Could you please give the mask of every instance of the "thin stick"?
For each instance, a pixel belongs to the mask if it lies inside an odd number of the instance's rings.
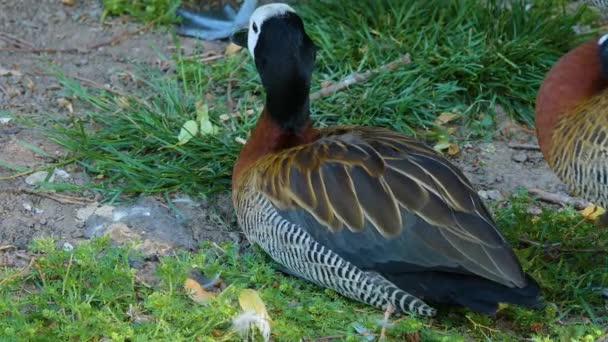
[[[535,241],[530,240],[526,238],[520,238],[517,240],[523,243],[529,245],[542,248],[548,250],[552,250],[561,253],[589,253],[604,254],[608,254],[608,250],[604,249],[590,249],[582,248],[584,249],[568,248],[562,248],[560,243],[542,243]]]
[[[1,246],[0,249],[0,251],[2,251],[10,249],[16,249],[16,246],[10,245],[4,245],[6,246]]]
[[[543,190],[535,188],[528,189],[529,193],[538,197],[538,199],[548,202],[563,205],[571,205],[580,210],[588,207],[591,203],[583,199],[564,195],[547,192]]]
[[[151,111],[153,111],[149,104],[142,99],[134,95],[130,95],[123,92],[119,90],[109,88],[89,79],[76,75],[68,74],[67,77],[73,78],[89,85],[90,86],[98,89],[107,91],[126,98],[131,98],[143,105]]]
[[[384,317],[382,323],[382,327],[379,339],[379,341],[382,341],[386,339],[386,328],[389,322],[389,319],[391,315],[394,311],[394,307],[390,304],[389,303],[384,313]]]
[[[10,275],[0,280],[0,286],[6,282],[15,278],[18,278],[26,274],[31,268],[35,261],[35,258],[32,258],[29,263],[29,264],[24,267],[18,272]]]
[[[29,48],[25,49],[21,48],[0,48],[0,51],[20,52],[27,53],[45,53],[49,54],[64,53],[80,53],[85,52],[87,51],[82,51],[75,48],[58,49],[52,48]]]
[[[37,48],[32,44],[19,38],[10,35],[5,33],[0,33],[0,38],[4,38],[5,41],[12,41],[14,45],[23,46],[27,48],[20,47],[18,48],[0,48],[0,51],[7,51],[29,53],[46,53],[50,54],[63,53],[86,53],[104,46],[113,45],[126,39],[131,36],[148,30],[156,24],[161,17],[156,19],[141,27],[131,31],[126,30],[108,40],[88,46],[86,49],[70,48],[59,49],[51,48]]]
[[[35,46],[27,41],[4,32],[0,32],[0,39],[18,46],[23,46],[34,50]]]
[[[364,82],[376,75],[382,72],[391,71],[401,66],[411,63],[411,58],[408,52],[404,55],[396,60],[381,66],[381,67],[361,73],[353,73],[349,75],[341,81],[322,89],[310,95],[310,100],[312,101],[332,95],[354,84]]]
[[[69,204],[84,205],[89,204],[95,201],[82,198],[75,197],[62,195],[59,194],[53,195],[47,193],[28,190],[26,189],[20,189],[15,191],[16,192],[28,194],[38,196],[52,200],[62,204]]]
[[[113,45],[131,36],[148,30],[156,24],[156,22],[162,17],[158,17],[157,19],[151,21],[144,26],[139,28],[132,31],[125,30],[125,31],[117,35],[106,41],[95,44],[87,47],[87,50],[94,50],[104,46]]]
[[[234,81],[233,79],[236,72],[240,70],[243,67],[245,60],[244,58],[243,60],[238,66],[238,67],[231,71],[228,77],[228,81],[226,93],[226,104],[227,106],[231,111],[234,110],[234,102],[232,98],[232,84]]]
[[[513,143],[509,143],[508,146],[509,147],[513,149],[532,150],[536,150],[534,151],[540,150],[540,149],[539,145],[535,144],[527,144]]]

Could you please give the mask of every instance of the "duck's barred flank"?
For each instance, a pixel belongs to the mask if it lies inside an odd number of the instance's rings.
[[[571,113],[563,117],[557,124],[553,134],[553,143],[550,153],[549,163],[560,179],[566,183],[572,192],[600,205],[606,207],[608,206],[608,90],[590,99]]]
[[[257,244],[277,262],[283,266],[291,274],[303,278],[320,286],[329,288],[347,297],[385,310],[389,304],[398,311],[415,313],[426,316],[432,316],[436,315],[436,310],[410,294],[399,289],[392,283],[377,273],[363,271],[345,260],[335,253],[315,241],[307,232],[281,217],[271,202],[261,194],[243,189],[243,193],[239,197],[239,204],[235,206],[239,223],[250,242]]]

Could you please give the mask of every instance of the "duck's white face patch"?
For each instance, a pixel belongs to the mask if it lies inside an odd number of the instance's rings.
[[[295,13],[294,9],[289,6],[285,4],[279,3],[274,3],[261,6],[254,11],[250,18],[248,32],[248,49],[254,59],[255,57],[254,52],[259,36],[261,32],[262,24],[268,19],[276,16],[280,16],[286,13],[290,12]]]
[[[606,34],[602,36],[598,41],[598,45],[601,45],[608,40],[608,34]]]

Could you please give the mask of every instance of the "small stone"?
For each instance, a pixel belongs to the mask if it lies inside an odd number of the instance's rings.
[[[44,225],[43,226],[47,224],[47,220],[44,218],[43,218],[39,220],[40,225]]]
[[[526,209],[526,213],[533,215],[540,215],[542,213],[542,209],[541,209],[537,207],[530,207]]]
[[[512,160],[514,160],[516,162],[522,163],[528,160],[528,158],[527,154],[522,152],[519,152],[512,155]]]
[[[36,214],[40,214],[44,213],[44,210],[39,208],[33,208],[33,212]]]
[[[63,247],[62,245],[63,250],[68,251],[68,252],[73,250],[74,248],[74,246],[68,242],[64,242]]]
[[[31,211],[32,209],[32,208],[31,204],[27,203],[23,203],[22,205],[25,210],[27,211]]]
[[[503,195],[497,190],[488,190],[487,193],[488,199],[496,201],[499,201],[504,199]]]
[[[38,171],[28,176],[25,180],[25,182],[29,185],[35,185],[45,181],[49,173],[46,171]],[[54,174],[49,178],[48,182],[53,182],[54,178]]]
[[[0,123],[1,125],[5,125],[9,124],[12,120],[12,118],[6,117],[0,117]]]
[[[479,192],[478,190],[478,195],[483,199],[487,200],[498,201],[504,199],[504,198],[501,193],[497,190],[480,190]]]
[[[58,177],[62,179],[67,179],[71,178],[71,177],[70,173],[66,172],[65,170],[59,169],[55,169],[54,172],[54,176]]]

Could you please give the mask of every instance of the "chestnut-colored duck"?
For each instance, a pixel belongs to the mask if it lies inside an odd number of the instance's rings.
[[[437,311],[423,301],[465,306],[479,312],[494,313],[499,302],[538,306],[539,287],[523,270],[512,250],[496,228],[492,218],[470,183],[457,168],[431,148],[403,134],[377,127],[339,126],[315,129],[309,115],[309,90],[317,48],[306,33],[302,21],[292,8],[283,4],[271,4],[258,8],[252,15],[245,37],[235,34],[232,41],[247,46],[254,60],[266,93],[266,103],[256,126],[240,154],[233,171],[233,200],[239,224],[250,242],[259,245],[280,265],[282,271],[334,290],[347,297],[381,308],[391,306],[399,311],[431,316]]]
[[[540,88],[536,99],[535,124],[540,147],[543,154],[549,165],[563,182],[569,186],[570,191],[606,208],[608,204],[608,34],[598,40],[594,39],[578,46],[558,60],[548,73]],[[599,219],[598,224],[608,227],[608,214],[604,213]]]

